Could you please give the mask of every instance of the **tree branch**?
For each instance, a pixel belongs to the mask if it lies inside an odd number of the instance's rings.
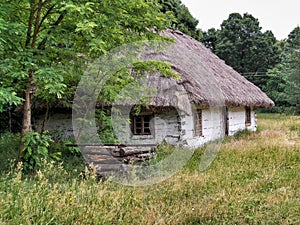
[[[34,48],[36,44],[37,37],[39,32],[40,22],[40,18],[43,5],[43,1],[41,0],[39,0],[38,7],[35,20],[34,31],[32,38],[31,48],[32,47]]]
[[[53,4],[47,11],[44,16],[43,16],[39,25],[39,30],[45,20],[50,14],[51,12],[54,8],[56,4]],[[46,2],[47,1],[43,2],[46,3]]]
[[[62,21],[67,13],[66,11],[63,11],[60,15],[56,21],[52,26],[52,28],[47,32],[47,36],[42,40],[38,47],[38,49],[43,50],[41,49],[45,49],[45,46],[49,36],[57,27]]]
[[[31,37],[32,28],[33,24],[35,9],[35,0],[31,0],[30,3],[30,14],[28,22],[27,34],[26,38],[25,47],[29,46],[30,45]]]

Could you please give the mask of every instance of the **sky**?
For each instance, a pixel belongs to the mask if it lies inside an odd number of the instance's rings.
[[[241,14],[249,13],[259,20],[262,31],[271,30],[277,39],[280,40],[287,38],[289,33],[297,26],[300,25],[300,0],[181,0],[181,2],[189,8],[189,10],[194,17],[199,20],[199,28],[205,31],[212,27],[218,29],[223,20],[227,19],[230,13],[237,12]]]

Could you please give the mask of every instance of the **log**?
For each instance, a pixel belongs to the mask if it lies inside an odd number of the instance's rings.
[[[106,147],[102,146],[97,148],[98,147],[90,146],[86,146],[82,151],[83,154],[86,155],[106,155],[110,156],[112,151],[113,152],[116,151],[117,148],[111,147]]]
[[[155,148],[153,147],[120,147],[120,156],[122,157],[136,155],[140,154],[151,153],[155,151]]]

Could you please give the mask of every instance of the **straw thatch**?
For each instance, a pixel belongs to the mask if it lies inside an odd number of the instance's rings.
[[[174,39],[174,43],[169,46],[168,49],[158,54],[149,53],[147,58],[168,62],[172,65],[172,69],[180,75],[180,79],[169,77],[165,77],[159,74],[147,76],[147,87],[157,89],[157,94],[152,99],[150,105],[161,106],[178,106],[184,108],[188,97],[188,100],[193,103],[205,107],[215,104],[220,105],[224,103],[224,105],[236,107],[240,106],[261,107],[270,107],[274,106],[274,102],[256,86],[250,82],[214,54],[202,44],[191,37],[178,31],[168,30],[162,33],[162,36],[168,37]]]

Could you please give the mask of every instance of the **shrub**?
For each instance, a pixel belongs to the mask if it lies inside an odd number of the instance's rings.
[[[24,144],[23,155],[22,153],[21,159],[24,165],[24,171],[34,171],[40,168],[41,167],[41,163],[43,159],[48,159],[49,157],[48,149],[50,145],[50,143],[54,141],[46,134],[48,133],[39,134],[38,132],[30,131],[23,138]]]

